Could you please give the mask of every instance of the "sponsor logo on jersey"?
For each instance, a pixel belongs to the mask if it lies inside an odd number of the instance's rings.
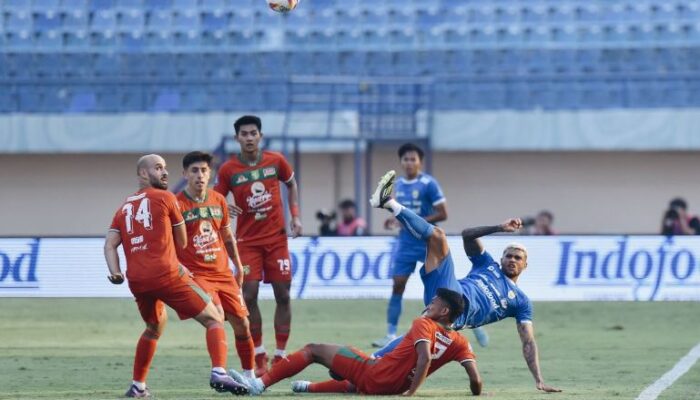
[[[491,265],[487,268],[496,278],[500,278],[501,276],[499,272],[497,271],[500,270],[492,265]]]
[[[251,195],[246,200],[248,204],[248,208],[254,210],[258,209],[272,200],[272,194],[266,189],[265,185],[261,182],[254,182],[251,187]]]
[[[439,332],[436,332],[436,340],[437,340],[449,346],[452,342],[452,338],[451,340],[448,336],[446,336]]]
[[[268,177],[276,175],[276,168],[274,167],[263,168],[263,175],[264,177]]]
[[[476,284],[478,288],[482,291],[489,301],[493,309],[497,309],[500,307],[499,304],[496,300],[494,295],[488,286],[481,280],[483,279],[475,279]]]
[[[239,174],[235,180],[235,184],[240,184],[244,183],[248,181],[248,178],[243,174],[240,175]]]
[[[132,245],[137,245],[143,243],[144,239],[142,235],[139,236],[137,236],[130,239]]]

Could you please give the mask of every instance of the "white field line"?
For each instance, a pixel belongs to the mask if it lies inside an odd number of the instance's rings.
[[[669,387],[678,379],[686,373],[696,362],[700,357],[700,342],[696,346],[691,349],[688,353],[676,363],[672,369],[667,372],[651,385],[646,388],[635,400],[655,400],[663,391]]]

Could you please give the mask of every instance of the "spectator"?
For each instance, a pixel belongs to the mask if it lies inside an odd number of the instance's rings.
[[[688,206],[686,201],[682,198],[678,197],[671,200],[669,207],[663,215],[661,230],[661,234],[666,235],[696,235],[700,234],[700,220],[697,216],[689,214],[687,211]]]
[[[337,226],[337,236],[361,236],[365,234],[366,226],[366,222],[361,218],[357,216],[357,208],[355,202],[349,199],[346,199],[339,204],[340,216],[340,221]]]
[[[546,210],[541,210],[534,218],[530,217],[526,217],[522,219],[524,226],[528,227],[527,234],[532,235],[556,235],[556,231],[552,228],[553,220],[553,215],[550,211]]]

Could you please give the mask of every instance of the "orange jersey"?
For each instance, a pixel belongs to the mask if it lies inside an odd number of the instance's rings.
[[[166,190],[151,188],[146,188],[127,198],[114,215],[110,230],[119,233],[126,258],[127,266],[126,273],[132,292],[141,292],[157,289],[167,285],[178,278],[179,264],[176,253],[172,231],[173,227],[184,223],[175,195]]]
[[[232,273],[229,267],[227,251],[220,233],[222,229],[230,226],[229,216],[224,196],[208,188],[205,198],[202,202],[195,202],[184,190],[176,196],[187,228],[188,243],[185,249],[177,249],[178,259],[195,275],[230,277]]]
[[[236,205],[243,210],[237,219],[236,235],[239,242],[249,244],[265,244],[278,240],[280,235],[286,235],[284,211],[280,191],[279,181],[287,183],[293,179],[294,172],[282,154],[270,151],[261,151],[258,160],[252,164],[241,160],[240,155],[235,155],[223,164],[219,170],[215,190],[225,196],[230,191],[233,195]]]
[[[417,360],[417,353],[414,346],[419,342],[424,341],[429,343],[431,354],[431,363],[428,371],[428,375],[447,363],[451,361],[463,362],[467,360],[474,360],[475,357],[467,340],[456,331],[445,327],[426,317],[420,317],[414,320],[411,328],[396,348],[378,360],[376,364],[371,367],[371,374],[365,374],[367,389],[373,388],[372,393],[376,390],[381,390],[381,393],[394,394],[402,393],[409,389],[413,376]]]

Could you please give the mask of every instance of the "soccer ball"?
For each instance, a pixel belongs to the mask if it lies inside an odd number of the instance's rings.
[[[266,0],[270,8],[274,11],[282,13],[286,13],[291,11],[296,8],[300,0]]]

